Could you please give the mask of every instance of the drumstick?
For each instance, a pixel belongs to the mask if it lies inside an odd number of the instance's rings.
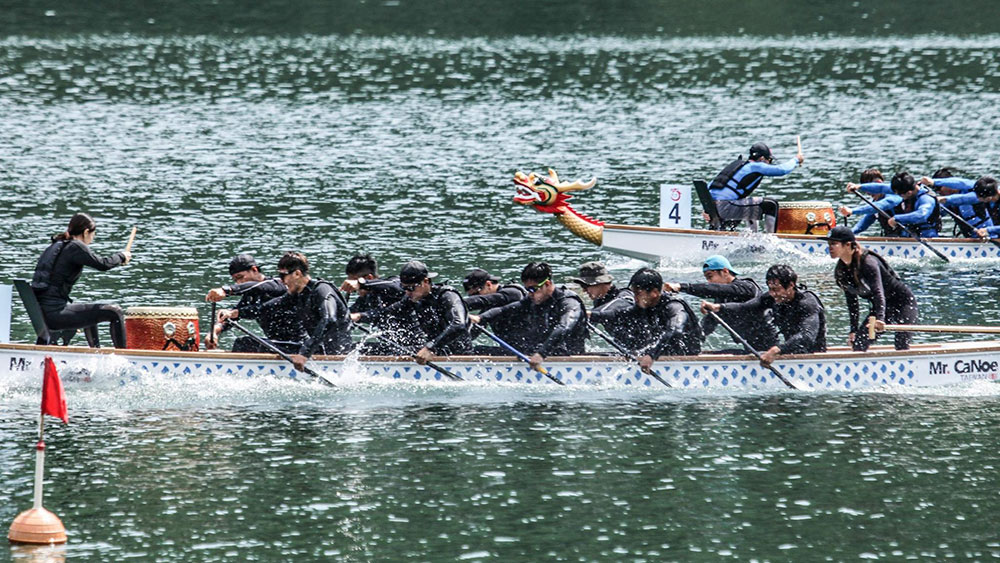
[[[802,152],[802,147],[801,143],[800,136],[797,135],[796,139],[798,152],[800,155]]]
[[[130,252],[136,235],[137,230],[137,226],[133,226],[132,230],[125,249],[126,252]]]

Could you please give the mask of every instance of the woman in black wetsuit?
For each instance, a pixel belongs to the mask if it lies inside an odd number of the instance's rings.
[[[844,291],[850,315],[850,332],[848,339],[854,351],[866,351],[872,343],[868,337],[867,324],[859,326],[859,297],[869,301],[871,307],[868,317],[872,317],[889,324],[916,324],[918,316],[916,300],[913,294],[881,256],[858,245],[853,232],[846,225],[834,228],[824,240],[828,240],[830,256],[838,260],[835,270],[835,279],[839,287]],[[912,340],[912,332],[896,332],[895,337],[895,350],[908,350]]]
[[[87,328],[102,322],[109,322],[112,340],[116,348],[126,348],[126,341],[123,312],[119,306],[113,304],[87,303],[72,303],[69,295],[73,286],[80,276],[84,266],[104,271],[129,262],[132,255],[127,251],[121,251],[106,257],[97,257],[89,247],[95,237],[96,225],[93,219],[85,213],[77,213],[71,219],[66,231],[53,237],[52,243],[43,253],[37,263],[31,285],[41,307],[47,326],[53,330],[59,330]],[[87,334],[88,343],[95,347],[99,345],[96,330],[89,330]]]

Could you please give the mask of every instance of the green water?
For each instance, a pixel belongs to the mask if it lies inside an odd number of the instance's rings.
[[[1000,72],[999,13],[991,2],[829,2],[805,7],[796,2],[319,2],[7,2],[0,15],[0,282],[29,275],[48,238],[77,210],[88,210],[100,222],[96,251],[120,249],[132,224],[140,225],[133,265],[106,273],[86,272],[73,296],[136,305],[199,305],[207,288],[222,283],[230,256],[248,250],[270,271],[284,249],[303,250],[320,276],[338,281],[352,252],[372,251],[387,272],[416,256],[453,281],[476,265],[513,279],[528,260],[547,259],[563,281],[585,260],[605,260],[620,280],[640,265],[570,236],[552,218],[511,204],[513,171],[554,167],[566,178],[597,176],[599,186],[573,198],[578,210],[613,223],[656,224],[658,184],[708,178],[757,139],[787,157],[801,134],[807,166],[763,189],[778,198],[844,201],[842,186],[866,167],[927,173],[947,164],[970,176],[997,172]],[[988,559],[1000,557],[997,532],[997,391],[991,383],[945,389],[819,395],[615,390],[523,390],[506,387],[355,385],[333,391],[289,382],[175,376],[119,387],[68,386],[71,425],[50,425],[46,504],[65,521],[71,539],[62,554],[71,560],[711,560]],[[991,324],[1000,316],[995,262],[941,264],[912,261],[897,266],[918,297],[924,322]],[[0,524],[30,505],[38,387],[0,379]],[[831,343],[842,343],[848,320],[828,258],[793,263],[827,303]],[[659,266],[667,279],[698,280],[699,265],[667,260]],[[29,339],[30,327],[15,301],[14,339]],[[768,263],[735,265],[759,279]],[[20,551],[0,550],[0,559],[28,557]]]

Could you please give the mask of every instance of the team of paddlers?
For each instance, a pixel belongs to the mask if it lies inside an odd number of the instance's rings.
[[[312,277],[309,260],[299,252],[287,252],[277,263],[277,277],[267,277],[248,253],[233,257],[228,269],[234,283],[209,290],[206,300],[216,303],[238,295],[237,307],[218,312],[207,340],[212,345],[234,321],[256,320],[266,340],[248,336],[235,338],[233,352],[268,352],[271,345],[289,355],[300,370],[310,356],[345,354],[356,348],[368,355],[412,354],[421,364],[435,356],[524,354],[537,369],[547,357],[585,354],[589,337],[596,333],[648,369],[659,357],[700,355],[705,336],[723,325],[739,346],[720,352],[743,353],[753,348],[767,365],[781,354],[823,352],[826,348],[826,312],[818,296],[799,283],[795,271],[785,263],[771,266],[765,274],[765,287],[737,272],[724,255],[711,256],[703,262],[704,283],[665,282],[657,270],[642,267],[632,275],[626,287],[618,287],[600,262],[583,264],[573,280],[593,302],[589,310],[581,295],[557,283],[547,262],[529,262],[522,270],[519,283],[505,283],[484,269],[472,269],[463,280],[462,290],[433,282],[437,275],[416,259],[403,265],[397,276],[381,277],[375,259],[365,253],[353,256],[346,265],[346,279],[339,285]],[[917,323],[917,304],[912,292],[881,256],[860,246],[855,236],[879,220],[885,234],[933,237],[940,231],[941,205],[968,224],[965,235],[986,238],[1000,234],[1000,193],[994,178],[955,179],[947,168],[917,180],[907,172],[897,173],[888,184],[877,169],[863,171],[860,184],[848,183],[846,191],[874,194],[873,205],[839,209],[842,216],[863,216],[853,229],[839,225],[823,237],[836,264],[835,281],[845,294],[850,326],[847,340],[854,351],[866,351],[872,343],[867,326],[870,320],[898,326]],[[117,305],[72,303],[68,294],[85,266],[106,270],[130,261],[128,250],[99,258],[89,248],[97,229],[92,217],[79,212],[39,258],[31,285],[50,329],[83,329],[90,346],[99,346],[95,325],[108,321],[114,346],[126,347],[123,312]],[[740,158],[725,166],[709,189],[721,219],[746,221],[753,229],[760,218],[772,232],[777,207],[765,198],[750,197],[765,176],[786,175],[805,160],[802,153],[777,166],[767,145],[755,143],[747,160]],[[909,349],[912,334],[896,331],[895,349]],[[701,319],[679,293],[701,297]],[[356,326],[369,335],[357,342],[351,336]],[[866,315],[860,313],[862,299],[871,306]]]

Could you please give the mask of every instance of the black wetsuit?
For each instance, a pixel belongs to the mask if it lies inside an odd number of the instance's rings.
[[[495,308],[501,307],[520,300],[526,296],[527,292],[521,284],[507,284],[498,288],[496,292],[490,294],[469,296],[464,299],[469,311],[474,311],[479,314]],[[519,341],[524,339],[524,328],[510,319],[494,319],[488,325],[492,332],[498,337],[506,342]],[[474,353],[478,355],[510,355],[510,352],[500,346],[484,345],[474,345]]]
[[[873,316],[889,324],[915,324],[918,319],[917,303],[914,295],[887,263],[878,254],[865,250],[857,272],[842,261],[838,260],[835,270],[835,281],[844,291],[850,317],[850,332],[855,335],[852,347],[856,351],[865,351],[871,344],[866,326],[859,317],[859,297],[870,302],[870,310],[867,317]],[[912,339],[912,332],[896,332],[894,344],[897,350],[909,349]]]
[[[681,283],[679,291],[705,299],[713,299],[715,303],[743,303],[763,293],[760,287],[752,278],[737,278],[731,283]],[[778,331],[771,321],[771,312],[766,313],[767,317],[762,324],[759,319],[732,315],[724,309],[716,314],[746,340],[755,350],[767,350],[778,343]],[[708,315],[702,318],[701,327],[705,335],[711,334],[718,326],[717,320]]]
[[[345,299],[333,285],[323,280],[310,279],[302,291],[296,294],[289,293],[263,304],[264,311],[273,306],[292,311],[301,327],[301,343],[295,353],[308,357],[314,354],[344,354],[350,351],[353,346],[350,333],[351,325],[348,308]]]
[[[425,347],[436,355],[468,354],[472,351],[472,347],[467,309],[460,295],[450,286],[434,285],[428,295],[416,302],[408,298],[382,309],[362,313],[361,320],[365,322],[378,323],[389,320],[402,327],[394,333],[385,335],[403,346],[409,347],[415,352]],[[409,320],[416,321],[406,326]]]
[[[618,288],[612,285],[608,292],[600,298],[594,300],[590,318],[592,322],[599,323],[605,327],[615,341],[621,343],[629,337],[630,327],[626,321],[618,316],[618,312],[630,309],[635,303],[633,290],[626,288]]]
[[[607,326],[609,322],[616,323],[622,327],[622,332],[616,341],[637,356],[648,355],[654,359],[664,356],[698,355],[701,350],[702,333],[695,315],[688,304],[678,299],[662,297],[656,305],[645,309],[633,304],[627,308],[608,311],[593,311],[590,318],[594,322],[600,322]]]
[[[530,355],[538,352],[542,357],[581,354],[585,352],[585,343],[588,333],[584,304],[578,296],[565,288],[557,288],[551,297],[539,305],[535,305],[531,295],[500,308],[490,310],[481,315],[481,322],[490,322],[499,318],[508,319],[524,328],[522,339],[509,343],[523,353]]]
[[[38,261],[31,284],[44,316],[46,324],[51,330],[87,329],[87,339],[91,346],[99,346],[96,330],[90,328],[98,323],[109,322],[112,341],[116,348],[123,348],[127,345],[122,308],[113,304],[91,303],[72,303],[69,294],[82,273],[85,266],[104,272],[124,263],[125,255],[122,251],[105,257],[96,256],[89,246],[78,240],[54,241],[43,253]]]
[[[277,299],[288,293],[286,287],[277,278],[267,278],[261,281],[251,281],[222,287],[227,296],[237,295],[241,297],[235,309],[239,312],[238,319],[256,320],[262,329],[267,340],[287,352],[297,353],[300,346],[303,330],[294,311],[288,308],[291,304]],[[266,352],[270,350],[262,346],[249,336],[240,336],[233,343],[233,352]]]
[[[722,311],[735,316],[741,316],[756,324],[754,331],[767,330],[765,314],[769,309],[772,313],[774,323],[785,338],[785,342],[778,344],[781,354],[821,352],[826,350],[826,324],[824,308],[815,294],[800,287],[791,302],[779,303],[767,292],[743,303],[730,303],[721,305]],[[756,349],[761,353],[766,349]]]

